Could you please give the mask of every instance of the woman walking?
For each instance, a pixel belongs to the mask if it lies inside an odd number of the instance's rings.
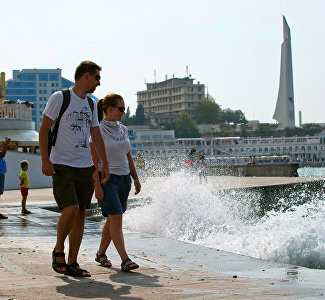
[[[101,175],[99,171],[101,163],[95,148],[91,143],[92,156],[95,169],[94,173],[95,191],[95,195],[102,210],[102,214],[107,218],[102,233],[100,245],[95,260],[100,263],[102,267],[111,267],[111,263],[106,256],[106,251],[112,239],[112,241],[122,260],[121,271],[129,271],[138,268],[138,264],[132,262],[127,253],[125,247],[122,226],[123,213],[126,211],[128,197],[131,187],[131,175],[134,181],[135,189],[135,194],[140,193],[141,187],[130,151],[130,145],[126,127],[119,123],[125,111],[125,104],[123,99],[120,95],[114,94],[108,94],[105,98],[98,101],[97,105],[100,124],[100,129],[105,145],[106,152],[110,173],[110,180],[102,186],[100,179]]]

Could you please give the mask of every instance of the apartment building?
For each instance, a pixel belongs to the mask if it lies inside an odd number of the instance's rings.
[[[143,104],[145,118],[150,119],[150,124],[156,126],[171,122],[176,118],[180,116],[184,111],[188,113],[192,116],[194,115],[194,108],[199,101],[204,99],[205,92],[205,88],[204,84],[200,84],[200,82],[194,83],[194,79],[190,77],[178,78],[174,77],[160,82],[150,83],[146,83],[147,88],[146,90],[137,92],[137,105]]]
[[[32,102],[34,106],[32,110],[32,119],[35,123],[38,132],[42,121],[42,113],[46,105],[47,100],[51,94],[59,90],[73,86],[73,82],[61,76],[61,69],[31,69],[13,70],[13,78],[6,81],[6,100],[23,100]]]

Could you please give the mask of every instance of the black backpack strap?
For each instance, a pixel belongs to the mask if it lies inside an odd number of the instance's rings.
[[[87,98],[90,108],[93,114],[94,108],[94,103],[91,97],[87,96]]]
[[[52,131],[50,130],[48,138],[48,152],[50,155],[51,149],[51,147],[54,146],[56,142],[59,125],[60,120],[63,114],[66,110],[70,103],[70,93],[69,89],[62,89],[63,96],[63,100],[61,108],[58,116],[55,122],[55,123],[54,127]]]

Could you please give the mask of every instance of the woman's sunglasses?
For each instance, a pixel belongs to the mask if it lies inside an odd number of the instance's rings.
[[[117,107],[120,112],[125,112],[125,107]]]

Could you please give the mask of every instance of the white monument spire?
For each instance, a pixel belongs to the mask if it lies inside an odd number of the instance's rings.
[[[275,112],[273,117],[279,124],[279,129],[282,129],[286,127],[293,128],[295,127],[294,95],[293,90],[293,82],[292,59],[290,29],[288,25],[284,16],[283,17],[283,42],[281,46],[281,60],[280,77],[280,81],[278,95]]]

